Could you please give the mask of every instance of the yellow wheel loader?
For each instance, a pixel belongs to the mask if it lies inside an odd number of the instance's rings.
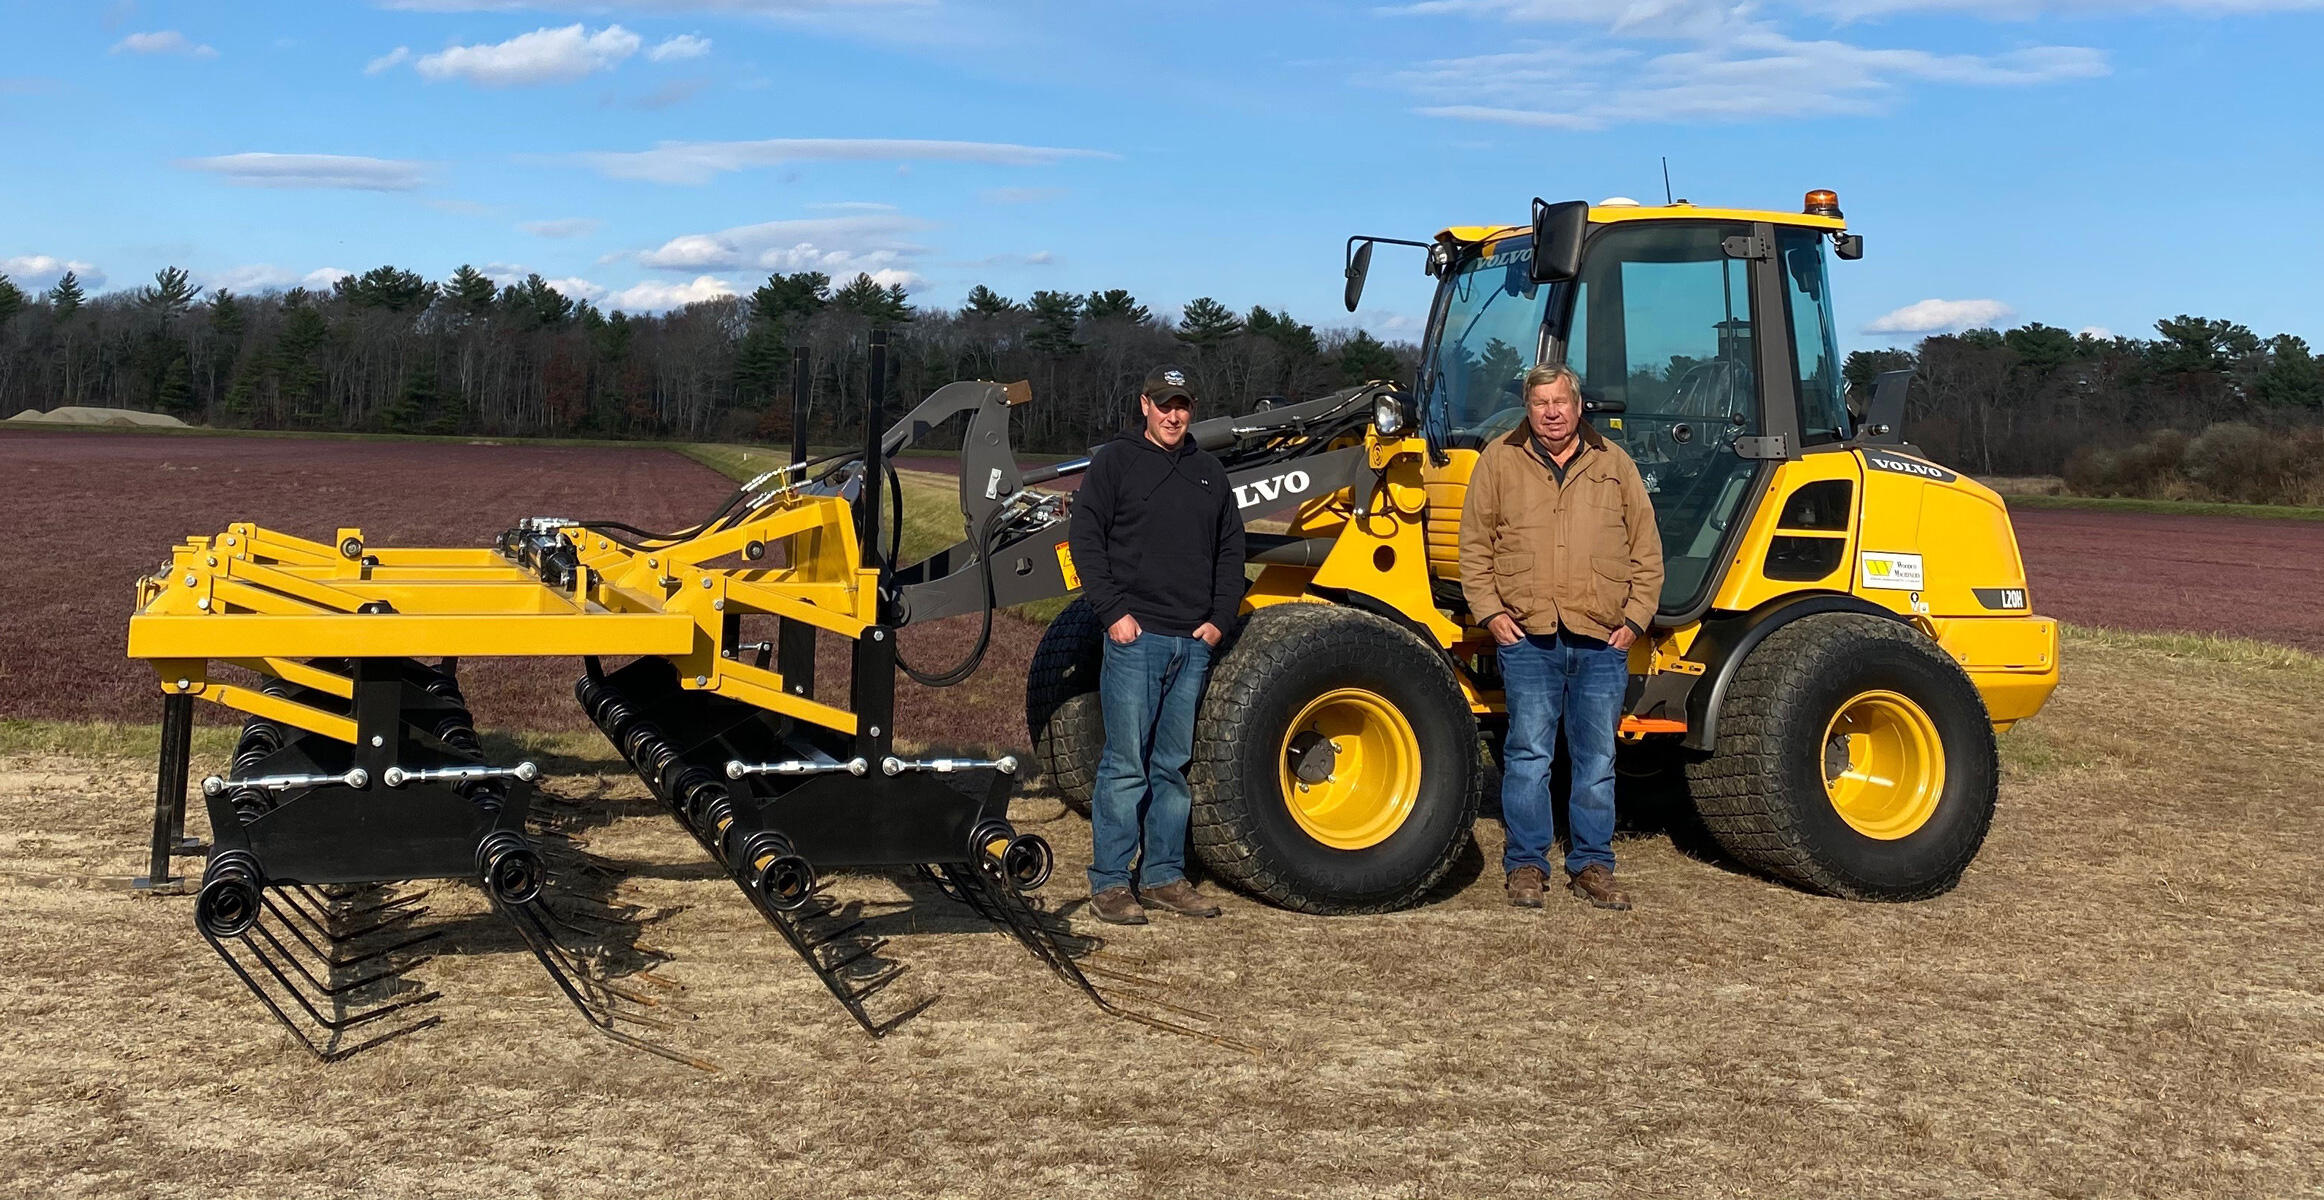
[[[1409,906],[1440,880],[1468,839],[1485,778],[1478,733],[1496,743],[1504,708],[1491,638],[1468,622],[1458,580],[1458,522],[1478,450],[1522,420],[1521,376],[1537,362],[1563,362],[1581,373],[1587,417],[1637,461],[1654,503],[1668,573],[1657,621],[1632,652],[1625,760],[1633,769],[1679,771],[1701,822],[1734,859],[1802,888],[1857,899],[1906,900],[1949,890],[1983,843],[1999,784],[1994,733],[2038,711],[2059,679],[2057,624],[2033,613],[2009,517],[1994,492],[1928,459],[1901,436],[1906,374],[1883,376],[1864,415],[1849,412],[1836,344],[1826,250],[1847,261],[1863,253],[1830,192],[1813,191],[1799,212],[1536,201],[1528,225],[1447,228],[1427,242],[1350,238],[1346,300],[1355,310],[1377,241],[1420,247],[1436,287],[1416,389],[1361,388],[1341,406],[1373,410],[1369,427],[1325,436],[1324,454],[1360,443],[1366,474],[1350,487],[1286,451],[1272,412],[1205,420],[1192,432],[1233,470],[1247,518],[1297,500],[1286,532],[1249,535],[1256,574],[1246,622],[1216,661],[1197,726],[1192,843],[1212,875],[1286,907],[1332,914]],[[1071,800],[1086,805],[1102,735],[1094,692],[1099,630],[1086,605],[1073,606],[1047,631],[1029,684],[1028,721],[1042,764]]]

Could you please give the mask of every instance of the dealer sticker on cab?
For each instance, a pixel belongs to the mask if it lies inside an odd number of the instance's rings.
[[[1861,555],[1862,586],[1868,589],[1880,589],[1917,591],[1925,588],[1922,556],[1918,554],[1866,552]]]

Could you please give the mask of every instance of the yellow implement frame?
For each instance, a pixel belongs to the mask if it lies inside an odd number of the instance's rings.
[[[140,581],[127,655],[153,663],[165,694],[187,694],[346,742],[355,736],[351,717],[215,677],[220,664],[283,680],[344,700],[353,694],[349,676],[302,660],[511,656],[663,656],[677,664],[683,687],[716,693],[851,736],[858,730],[856,713],[806,697],[777,670],[741,661],[735,643],[743,616],[773,617],[854,640],[877,622],[877,570],[861,566],[851,506],[840,496],[781,487],[753,498],[742,514],[680,537],[624,542],[573,523],[535,523],[544,544],[569,546],[578,566],[567,579],[522,560],[506,537],[500,549],[366,547],[360,529],[340,528],[331,543],[314,542],[242,522],[175,547],[166,569]]]

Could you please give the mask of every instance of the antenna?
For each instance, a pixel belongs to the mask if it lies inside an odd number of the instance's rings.
[[[1661,162],[1666,194],[1666,206],[1674,203],[1671,187],[1667,156],[1661,156]]]

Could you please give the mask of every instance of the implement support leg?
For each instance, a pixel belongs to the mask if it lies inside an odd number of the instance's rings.
[[[181,890],[183,881],[172,876],[172,857],[180,851],[184,832],[190,753],[193,697],[185,694],[169,694],[164,702],[149,875],[135,879],[132,886],[141,890]]]

